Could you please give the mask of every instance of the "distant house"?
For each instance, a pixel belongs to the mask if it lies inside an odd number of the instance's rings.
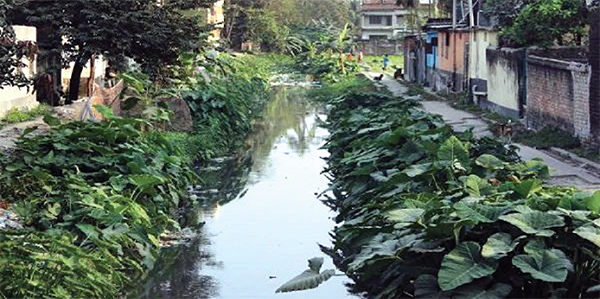
[[[396,5],[396,0],[363,0],[360,9],[360,33],[358,41],[363,46],[363,50],[368,54],[396,54],[402,52],[402,40],[405,36],[418,33],[420,30],[421,22],[430,15],[434,13],[436,0],[421,0],[416,9],[411,8],[409,9]]]
[[[396,4],[396,0],[363,0],[360,11],[361,28],[360,38],[365,41],[369,40],[392,39],[400,36],[400,34],[408,32],[407,21],[407,15],[410,13],[405,9],[397,5]]]
[[[412,57],[416,59],[405,59],[405,69],[417,69],[413,64],[420,64],[422,60],[426,66],[422,71],[408,77],[409,80],[430,86],[433,90],[446,93],[467,91],[472,96],[485,100],[488,88],[487,79],[486,50],[488,46],[494,46],[498,44],[497,32],[490,24],[489,20],[483,17],[480,11],[479,1],[475,3],[473,20],[465,12],[463,1],[457,1],[456,19],[429,19],[422,30],[426,35],[426,39],[420,43],[411,42],[412,45],[417,45],[423,49],[407,48],[409,44],[405,45],[405,57]]]
[[[14,108],[25,109],[33,108],[38,105],[35,94],[33,94],[31,89],[5,86],[6,87],[0,88],[0,117],[2,117],[10,110]],[[16,39],[20,41],[29,41],[36,42],[36,27],[20,26],[13,26],[16,35]],[[20,70],[29,78],[33,78],[36,72],[36,60],[29,61],[24,58],[23,61],[27,66]]]
[[[222,31],[224,27],[224,0],[218,0],[213,4],[211,8],[207,9],[208,10],[207,15],[207,23],[210,25],[214,25],[215,29],[211,32],[211,36],[209,37],[209,41],[215,42],[220,40]]]

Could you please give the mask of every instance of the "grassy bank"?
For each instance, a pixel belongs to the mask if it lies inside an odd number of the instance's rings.
[[[194,125],[193,133],[165,132],[155,116],[136,118],[111,117],[101,122],[75,122],[64,124],[49,116],[44,118],[51,127],[47,134],[35,135],[28,129],[20,139],[13,155],[0,159],[0,200],[18,214],[26,229],[0,231],[0,298],[118,298],[147,276],[157,260],[162,234],[178,230],[184,222],[183,214],[198,205],[187,193],[187,187],[200,182],[193,168],[194,162],[237,151],[252,128],[252,123],[271,96],[268,81],[269,74],[281,59],[273,56],[249,56],[239,57],[223,56],[217,63],[205,66],[210,75],[209,81],[199,74],[171,79],[181,85],[176,90],[191,108]],[[142,96],[147,97],[146,105],[153,105],[155,87],[137,84]],[[165,108],[158,105],[149,111],[155,112]],[[134,84],[143,81],[131,79]],[[174,86],[161,86],[173,90]]]
[[[596,296],[596,291],[587,289],[598,284],[600,260],[596,254],[600,247],[600,231],[595,224],[599,221],[600,193],[590,194],[579,193],[571,188],[547,188],[541,182],[549,170],[541,161],[521,162],[514,150],[492,139],[476,139],[469,133],[456,134],[440,117],[423,112],[417,102],[393,97],[386,93],[367,88],[360,80],[353,83],[345,82],[345,89],[332,87],[328,103],[332,106],[327,119],[331,135],[325,147],[330,151],[326,172],[332,179],[330,186],[332,196],[325,197],[324,202],[338,213],[333,246],[323,249],[354,282],[353,290],[370,298],[454,297],[513,298],[570,298]]]

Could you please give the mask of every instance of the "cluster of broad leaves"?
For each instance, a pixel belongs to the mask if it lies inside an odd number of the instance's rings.
[[[580,298],[598,296],[600,233],[600,192],[593,194],[580,193],[571,188],[551,188],[543,186],[542,179],[548,175],[548,168],[540,161],[521,161],[513,148],[488,138],[475,139],[470,132],[457,134],[437,116],[424,112],[416,102],[394,97],[378,92],[355,91],[351,89],[329,101],[331,107],[327,126],[332,134],[324,147],[330,151],[326,173],[331,178],[330,193],[322,200],[338,213],[333,248],[321,248],[333,258],[336,265],[354,280],[354,291],[366,294],[370,298],[477,298],[530,297]]]
[[[350,29],[348,25],[342,28],[337,28],[332,25],[327,25],[322,22],[313,21],[312,25],[305,28],[301,36],[296,38],[297,41],[295,57],[296,62],[295,67],[302,73],[312,75],[320,79],[328,81],[337,81],[345,76],[353,74],[359,71],[359,64],[355,61],[350,60],[347,55],[352,46],[352,39],[350,35]]]
[[[252,130],[253,120],[261,115],[265,105],[271,97],[270,86],[266,77],[276,61],[274,57],[268,55],[253,57],[248,56],[237,58],[222,54],[212,62],[206,62],[202,64],[210,73],[210,77],[204,77],[199,74],[194,74],[185,78],[190,81],[180,91],[184,100],[188,103],[194,120],[195,134],[204,138],[202,159],[220,154],[224,155],[239,148],[245,138]],[[188,59],[187,66],[199,65]]]
[[[165,230],[178,228],[177,216],[179,211],[193,204],[187,196],[186,187],[197,180],[188,160],[181,157],[180,152],[158,133],[141,132],[140,128],[149,126],[144,120],[111,118],[103,122],[78,122],[59,124],[57,119],[47,118],[48,123],[54,126],[45,134],[35,134],[28,129],[20,139],[15,153],[0,161],[0,198],[9,201],[28,229],[0,232],[0,292],[4,298],[116,298],[123,287],[142,277],[153,267],[159,248],[159,237]]]

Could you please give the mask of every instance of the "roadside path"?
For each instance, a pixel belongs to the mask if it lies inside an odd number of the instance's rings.
[[[551,171],[550,177],[546,183],[553,185],[571,185],[586,191],[600,190],[600,164],[570,154],[570,158],[564,151],[557,150],[547,151],[534,148],[521,144],[514,144],[520,149],[519,153],[523,160],[530,160],[536,158],[540,158],[550,167]],[[451,107],[447,102],[439,101],[421,101],[424,110],[432,113],[441,115],[446,122],[453,127],[455,131],[462,132],[472,127],[476,137],[493,136],[492,132],[488,131],[488,123],[478,116],[468,112]],[[395,95],[410,98],[407,94],[408,88],[400,82],[384,75],[385,77],[379,82]],[[366,72],[363,74],[372,79],[380,74],[379,73]],[[420,99],[420,96],[415,96],[416,99]]]

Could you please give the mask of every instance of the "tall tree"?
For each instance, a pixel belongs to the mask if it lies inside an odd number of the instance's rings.
[[[18,7],[17,14],[24,15],[30,24],[41,27],[51,25],[54,29],[54,39],[63,40],[62,48],[65,65],[74,62],[67,103],[77,99],[81,74],[85,65],[93,54],[101,54],[110,59],[132,58],[144,66],[152,75],[157,75],[162,66],[175,62],[180,52],[197,48],[203,41],[198,34],[208,31],[208,27],[202,28],[196,17],[181,13],[183,9],[207,8],[216,0],[194,0],[190,1],[180,0],[162,1],[162,5],[157,5],[157,0],[72,0],[68,1],[50,0],[41,2],[31,0]]]
[[[35,44],[20,42],[16,40],[15,32],[9,22],[8,15],[14,6],[14,0],[0,0],[0,86],[0,90],[5,86],[12,86],[23,87],[28,86],[31,82],[20,69],[26,65],[22,61],[25,56],[32,59],[35,52]]]

